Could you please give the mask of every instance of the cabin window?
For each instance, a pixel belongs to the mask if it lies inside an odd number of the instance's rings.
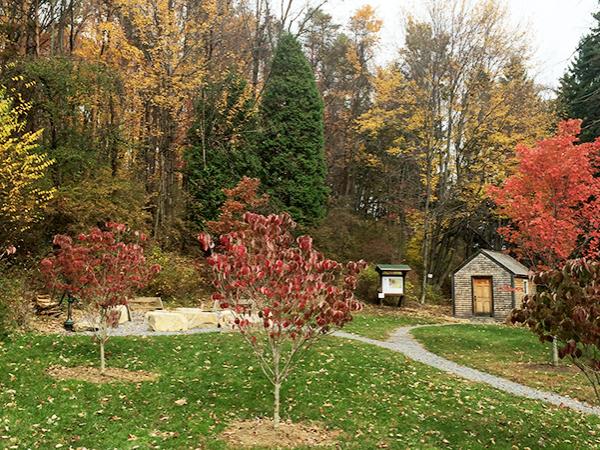
[[[523,291],[524,295],[528,295],[529,293],[529,282],[526,280],[524,280],[523,283]]]

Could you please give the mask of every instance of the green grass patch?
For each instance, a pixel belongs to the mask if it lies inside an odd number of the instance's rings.
[[[550,364],[552,360],[551,344],[540,342],[536,335],[524,328],[501,325],[483,325],[459,324],[440,327],[426,327],[412,330],[412,334],[430,351],[464,365],[498,375],[538,389],[548,390],[593,403],[596,401],[593,391],[585,378],[575,366],[568,364],[568,360],[561,361],[558,367],[554,367]]]
[[[404,314],[400,312],[391,313],[386,311],[380,312],[372,309],[367,312],[363,312],[353,315],[353,320],[344,327],[344,331],[379,340],[384,340],[388,338],[392,332],[398,328],[405,326],[440,323],[440,320],[432,317],[423,317],[412,315]]]
[[[114,338],[108,345],[110,366],[153,371],[162,375],[158,381],[139,384],[96,385],[77,381],[56,381],[45,375],[45,368],[54,364],[71,366],[97,363],[97,349],[86,337],[22,336],[0,350],[0,448],[107,448],[222,449],[227,447],[217,437],[229,421],[270,415],[272,404],[271,390],[238,335],[203,335],[145,338]],[[344,432],[340,447],[346,449],[402,448],[506,448],[517,447],[591,448],[600,446],[600,418],[585,415],[512,396],[479,384],[465,382],[404,358],[399,354],[364,344],[328,337],[308,354],[283,390],[283,416],[296,421],[317,421]],[[176,400],[187,398],[187,404],[177,405]]]

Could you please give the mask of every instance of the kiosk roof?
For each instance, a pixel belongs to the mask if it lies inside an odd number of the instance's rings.
[[[403,264],[379,264],[377,265],[376,266],[376,270],[381,273],[388,272],[399,272],[397,271],[406,272],[412,270],[409,265]]]

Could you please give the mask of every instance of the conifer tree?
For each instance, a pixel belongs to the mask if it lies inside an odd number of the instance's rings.
[[[314,75],[297,39],[289,33],[284,33],[280,39],[273,59],[269,77],[266,82],[260,107],[261,133],[257,146],[263,167],[263,183],[275,205],[287,211],[299,222],[305,224],[313,224],[324,216],[328,190],[326,186],[326,167],[324,153],[324,140],[323,103],[317,88]]]
[[[594,15],[596,23],[588,35],[583,37],[580,41],[575,60],[562,79],[559,88],[559,106],[561,115],[565,118],[575,118],[583,120],[582,131],[580,139],[585,142],[591,141],[600,135],[600,11]]]

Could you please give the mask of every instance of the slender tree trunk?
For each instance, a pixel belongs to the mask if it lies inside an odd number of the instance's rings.
[[[100,342],[100,372],[104,374],[106,366],[105,361],[105,344],[103,339],[101,339]]]
[[[105,373],[106,366],[105,357],[105,344],[107,340],[108,335],[107,322],[107,309],[102,308],[100,312],[100,317],[98,323],[98,328],[95,337],[99,343],[100,347],[100,371],[102,374]]]
[[[40,39],[41,29],[39,21],[39,0],[35,0],[35,9],[34,18],[35,22],[34,43],[35,45],[34,54],[37,57],[41,56],[40,55]]]
[[[66,0],[61,0],[60,12],[60,16],[58,22],[57,39],[55,52],[59,55],[64,55],[64,45],[63,47],[65,33],[67,9]]]
[[[262,1],[256,0],[255,5],[255,23],[254,38],[252,52],[252,87],[255,98],[258,96],[258,84],[259,76],[262,41]]]
[[[429,251],[428,233],[426,229],[425,234],[423,249],[423,270],[421,284],[421,290],[420,303],[425,304],[426,299],[428,279],[429,265]]]
[[[274,389],[274,412],[273,416],[274,426],[278,428],[280,421],[280,392],[281,384],[280,361],[280,356],[279,349],[276,345],[273,348],[273,361],[274,375],[273,379]]]
[[[558,366],[559,362],[557,341],[556,337],[553,337],[552,344],[552,362],[553,366]]]
[[[75,37],[75,28],[74,5],[74,0],[71,0],[69,4],[70,25],[69,36],[69,54],[72,54],[74,49]]]
[[[424,214],[423,233],[422,253],[423,265],[423,270],[421,286],[421,296],[420,300],[421,304],[424,304],[426,299],[428,274],[430,264],[429,259],[431,242],[430,229],[430,206],[432,186],[431,173],[431,161],[429,158],[427,162],[426,187],[426,197]]]
[[[204,88],[202,91],[202,100],[201,98],[202,111],[200,121],[201,130],[200,132],[202,151],[203,169],[207,170],[207,159],[206,136],[206,131],[207,127],[206,120],[206,96]]]
[[[280,393],[281,383],[277,380],[274,385],[274,414],[273,418],[275,427],[278,427],[280,423]]]

